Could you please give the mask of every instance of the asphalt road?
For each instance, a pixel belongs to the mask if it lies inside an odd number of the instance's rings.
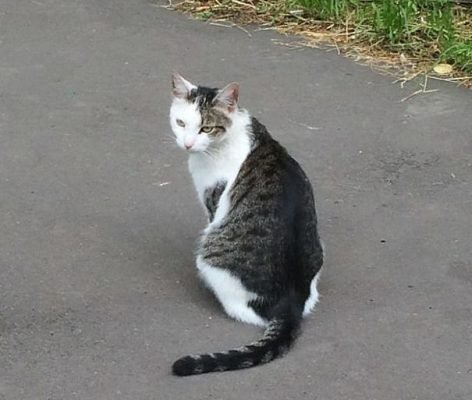
[[[242,31],[193,21],[144,0],[0,0],[0,400],[214,399],[421,400],[472,400],[472,152],[472,92],[446,84],[431,82],[439,91],[399,101],[419,88],[413,84],[403,88],[386,78],[328,51],[309,49],[294,50],[273,42],[291,40],[269,32],[253,32],[252,37]],[[321,301],[315,313],[305,321],[302,335],[289,355],[264,367],[229,373],[183,378],[170,376],[171,362],[184,354],[227,349],[259,337],[261,330],[230,321],[196,277],[192,257],[193,244],[205,221],[186,169],[186,155],[173,144],[168,123],[170,72],[175,69],[196,82],[218,85],[236,80],[241,82],[241,104],[253,112],[303,165],[315,186],[322,236],[328,247],[328,260],[320,284]]]

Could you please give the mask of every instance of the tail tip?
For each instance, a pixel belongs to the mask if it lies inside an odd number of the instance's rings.
[[[179,359],[175,361],[172,367],[172,371],[174,375],[179,376],[186,376],[194,374],[194,366],[195,362],[194,361],[191,357],[187,356]]]

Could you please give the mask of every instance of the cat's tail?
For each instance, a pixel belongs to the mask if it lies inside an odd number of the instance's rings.
[[[284,354],[289,348],[293,342],[299,330],[302,317],[303,307],[303,302],[297,301],[294,295],[281,299],[274,309],[270,320],[262,338],[246,346],[224,352],[201,354],[203,355],[191,355],[178,359],[173,365],[172,369],[174,374],[179,376],[183,376],[213,372],[218,372],[248,368],[267,363]]]

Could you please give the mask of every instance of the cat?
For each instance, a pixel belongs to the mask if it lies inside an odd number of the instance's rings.
[[[229,351],[182,357],[175,362],[172,369],[175,375],[182,376],[247,368],[266,363],[284,354],[293,342],[299,330],[301,319],[313,309],[318,300],[317,283],[323,262],[323,249],[317,229],[317,218],[312,187],[301,167],[269,133],[263,124],[238,105],[239,83],[230,83],[221,90],[192,84],[177,73],[172,78],[172,102],[170,112],[170,123],[179,147],[187,151],[189,156],[189,168],[199,199],[208,215],[208,224],[202,233],[197,251],[196,265],[202,279],[214,294],[230,317],[243,322],[265,327],[263,337],[251,344]]]

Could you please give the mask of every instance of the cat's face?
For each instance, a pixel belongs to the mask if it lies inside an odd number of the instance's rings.
[[[172,86],[173,100],[170,111],[170,124],[175,135],[177,144],[182,148],[190,152],[205,152],[217,147],[224,140],[227,130],[231,127],[233,115],[237,108],[237,103],[239,88],[238,83],[231,83],[221,90],[193,85],[178,74],[174,74],[172,78]]]

